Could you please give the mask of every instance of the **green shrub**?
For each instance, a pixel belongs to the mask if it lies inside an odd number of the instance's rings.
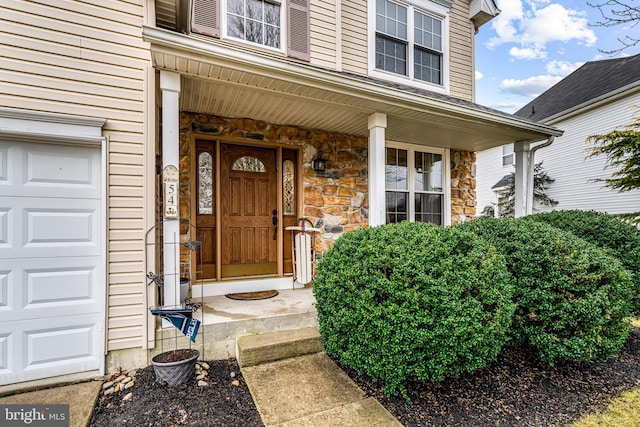
[[[385,383],[384,392],[392,394],[402,393],[406,397],[405,383],[407,379],[438,380],[482,367],[496,358],[506,340],[514,309],[511,297],[511,280],[502,257],[482,239],[458,229],[437,227],[429,224],[407,222],[372,228],[362,228],[342,235],[319,263],[313,288],[316,299],[320,331],[327,353],[355,371]]]
[[[640,230],[635,226],[623,221],[616,216],[594,211],[565,210],[532,215],[526,218],[547,223],[557,228],[572,232],[577,236],[594,244],[600,248],[609,248],[631,274],[633,296],[631,304],[632,313],[640,317]]]
[[[543,223],[520,219],[478,219],[459,225],[462,229],[471,231],[485,238],[505,256],[508,268],[515,279],[514,295],[516,306],[512,335],[516,344],[526,342],[536,349],[542,362],[552,364],[562,361],[580,361],[603,360],[618,353],[630,333],[630,308],[629,275],[617,259],[609,255],[604,251],[570,233]]]

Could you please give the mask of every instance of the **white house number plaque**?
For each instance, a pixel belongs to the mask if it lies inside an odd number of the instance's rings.
[[[168,165],[163,169],[164,203],[164,219],[178,219],[178,171],[175,165]]]

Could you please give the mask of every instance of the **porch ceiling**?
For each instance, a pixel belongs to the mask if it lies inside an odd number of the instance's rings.
[[[538,141],[562,134],[557,129],[456,99],[389,85],[366,78],[328,71],[286,59],[270,57],[259,52],[248,53],[218,40],[214,43],[198,36],[180,34],[152,27],[143,27],[144,39],[151,43],[152,61],[156,69],[179,72],[181,76],[180,110],[239,118],[251,118],[277,124],[298,126],[368,136],[368,116],[375,112],[387,114],[386,136],[388,140],[470,151],[477,151],[517,141]],[[158,92],[157,99],[160,103],[162,98]]]

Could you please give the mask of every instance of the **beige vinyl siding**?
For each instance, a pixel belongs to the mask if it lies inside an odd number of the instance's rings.
[[[48,112],[105,118],[104,134],[109,140],[107,173],[108,191],[106,224],[108,228],[107,281],[107,350],[143,346],[145,306],[144,255],[145,201],[144,194],[145,116],[144,95],[146,70],[149,66],[148,45],[141,40],[141,27],[144,21],[144,0],[117,1],[113,0],[86,0],[82,1],[39,0],[35,1],[3,1],[0,13],[0,106]]]
[[[473,63],[473,42],[474,30],[473,25],[469,18],[469,1],[455,1],[451,7],[449,25],[449,71],[450,95],[459,98],[469,101],[473,101],[474,68]],[[367,48],[368,44],[367,30],[368,26],[367,15],[367,3],[348,0],[343,2],[342,22],[343,30],[343,47],[342,51],[343,71],[364,75],[368,74]]]
[[[332,70],[336,70],[336,6],[334,0],[312,0],[310,3],[311,18],[310,25],[310,34],[311,64],[317,66]]]
[[[343,71],[363,75],[368,75],[368,63],[367,59],[368,51],[368,38],[367,31],[368,27],[367,12],[367,1],[343,0],[342,5],[342,55]]]
[[[452,6],[450,11],[449,30],[450,37],[449,44],[449,71],[450,93],[451,96],[469,101],[473,101],[474,68],[473,51],[473,40],[474,30],[473,25],[469,18],[469,5],[468,1],[455,1]]]

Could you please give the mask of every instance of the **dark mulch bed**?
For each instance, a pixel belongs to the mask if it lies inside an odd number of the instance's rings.
[[[574,363],[551,367],[542,365],[523,348],[504,350],[496,362],[482,369],[456,379],[449,379],[441,383],[413,382],[407,387],[412,401],[408,402],[401,398],[386,398],[381,394],[379,385],[355,374],[349,369],[343,368],[365,392],[377,398],[405,427],[416,426],[567,426],[584,415],[602,409],[623,391],[640,387],[640,330],[635,327],[621,353],[605,362],[587,363]]]
[[[135,384],[131,389],[105,397],[101,396],[96,404],[90,427],[134,426],[138,427],[147,426],[169,427],[174,426],[264,426],[235,360],[224,360],[207,362],[210,366],[209,374],[206,379],[208,386],[199,387],[194,377],[185,384],[169,387],[157,381],[152,366],[138,370],[135,376]],[[130,390],[134,394],[127,402],[122,399]],[[238,381],[240,385],[233,385],[234,380]]]
[[[377,398],[405,426],[484,426],[566,426],[583,415],[601,409],[622,392],[640,386],[640,330],[635,328],[621,353],[608,361],[589,364],[576,363],[553,367],[541,365],[524,349],[504,349],[498,360],[485,368],[456,379],[449,379],[441,383],[413,382],[408,387],[411,403],[401,398],[386,398],[380,392],[380,385],[357,375],[347,368],[342,367],[366,393]],[[174,387],[167,387],[156,381],[152,367],[137,371],[132,400],[122,402],[123,392],[97,401],[91,427],[130,426],[205,426],[244,427],[263,426],[235,360],[211,361],[207,387],[198,387],[195,378],[186,384]],[[232,384],[233,379],[239,381],[238,387]]]

